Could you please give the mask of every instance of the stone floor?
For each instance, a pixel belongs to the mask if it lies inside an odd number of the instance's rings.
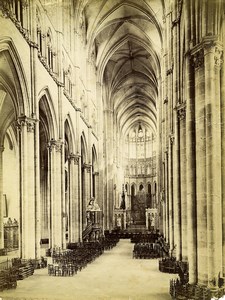
[[[153,259],[141,260],[132,258],[132,252],[134,244],[131,244],[129,240],[121,240],[116,247],[109,251],[105,251],[103,255],[98,258],[75,276],[71,277],[58,277],[48,276],[47,269],[36,270],[34,275],[22,281],[18,281],[18,287],[14,290],[6,290],[0,293],[0,300],[9,299],[40,299],[83,300],[167,300],[171,299],[169,293],[169,279],[176,277],[176,275],[160,273],[158,270],[158,259]]]

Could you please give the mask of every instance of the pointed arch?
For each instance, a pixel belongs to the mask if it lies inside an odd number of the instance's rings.
[[[65,135],[66,133],[69,139],[69,153],[75,153],[75,137],[76,137],[75,133],[74,128],[70,114],[67,114],[67,115],[64,121],[65,123]]]
[[[131,183],[131,195],[133,192],[133,195],[136,195],[137,189],[136,185],[133,181],[133,183]]]
[[[56,113],[55,111],[53,102],[48,87],[44,87],[38,94],[39,101],[40,117],[39,115],[41,122],[42,120],[45,127],[48,123],[48,125],[46,128],[48,135],[49,140],[52,139],[57,139],[58,137],[58,127]]]
[[[0,82],[4,87],[5,89],[10,95],[14,104],[16,117],[23,115],[30,116],[31,114],[31,103],[29,98],[27,78],[26,79],[25,73],[20,57],[18,53],[15,45],[11,38],[7,37],[2,37],[0,40],[0,60],[4,58],[8,64],[1,63],[2,68],[4,65],[4,70],[1,70],[1,77]]]

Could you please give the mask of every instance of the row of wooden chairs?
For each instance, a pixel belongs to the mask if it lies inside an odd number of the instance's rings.
[[[102,239],[102,243],[104,250],[110,250],[114,247],[116,246],[119,241],[119,239],[120,238],[116,237],[111,236],[113,237],[108,236],[110,237],[104,237],[106,238]]]
[[[168,258],[163,258],[163,259],[159,261],[159,271],[166,273],[174,273],[172,274],[178,273],[178,266],[175,258],[173,257],[166,257]]]
[[[6,289],[10,289],[18,287],[17,286],[17,275],[15,273],[15,269],[13,268],[8,268],[10,269],[1,270],[0,273],[0,291],[2,291]]]
[[[73,245],[73,250],[59,251],[52,251],[52,264],[48,264],[48,274],[54,276],[71,276],[75,275],[79,271],[80,271],[102,254],[103,254],[104,250],[109,250],[117,244],[118,239],[108,237],[99,241],[91,242],[86,242],[81,244]]]
[[[26,259],[16,258],[8,259],[4,262],[1,263],[0,270],[0,291],[4,290],[5,289],[16,288],[18,279],[19,280],[21,280],[34,274],[34,269],[37,269],[47,267],[47,259],[42,257],[43,258],[37,259]]]
[[[211,290],[206,287],[202,287],[204,286],[186,284],[184,285],[177,279],[174,279],[170,280],[170,294],[173,300],[174,299],[180,299],[205,300],[211,300],[212,298],[210,291]]]
[[[162,253],[162,251],[161,246],[157,243],[138,243],[134,245],[133,254],[133,258],[146,259],[156,258],[161,257]]]
[[[77,274],[78,268],[76,265],[69,264],[67,265],[60,265],[48,264],[48,275],[59,276],[72,276],[76,274]]]
[[[130,240],[132,244],[133,243],[154,243],[159,239],[160,235],[157,233],[139,233],[137,234],[133,234]]]

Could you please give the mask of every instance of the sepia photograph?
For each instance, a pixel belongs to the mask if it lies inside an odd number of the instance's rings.
[[[225,0],[0,0],[0,300],[225,300],[225,74],[224,61],[225,39]]]

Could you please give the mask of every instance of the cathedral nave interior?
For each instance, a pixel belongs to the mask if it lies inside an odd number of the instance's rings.
[[[0,234],[0,290],[15,288],[17,280],[37,272],[37,268],[45,267],[45,275],[73,275],[98,258],[104,260],[104,251],[116,252],[119,247],[131,249],[124,239],[130,239],[133,249],[130,254],[137,263],[136,259],[155,260],[161,273],[176,273],[175,277],[167,275],[168,297],[175,299],[220,299],[225,293],[225,105],[224,47],[225,31],[225,0],[4,0],[0,0]],[[65,268],[51,270],[51,265],[60,262]],[[139,298],[150,297],[146,291]],[[13,291],[16,295],[18,288]]]

